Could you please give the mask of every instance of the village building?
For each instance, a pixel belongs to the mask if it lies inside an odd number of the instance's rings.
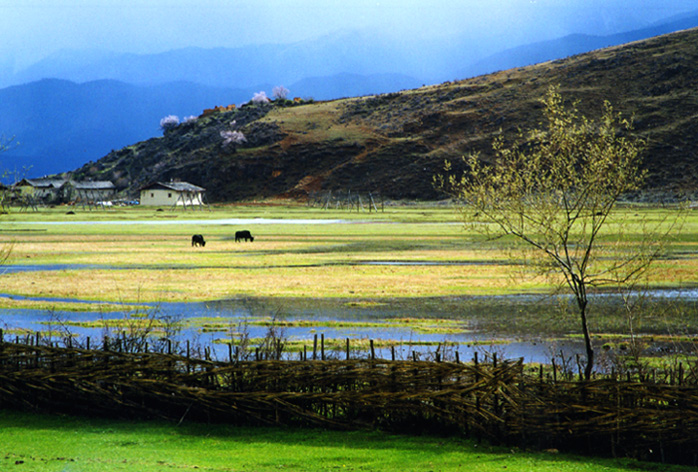
[[[82,182],[74,181],[69,181],[64,188],[64,194],[66,199],[77,204],[104,204],[111,201],[114,197],[116,193],[116,189],[114,185],[111,181],[86,181]]]
[[[12,198],[25,205],[71,203],[95,205],[102,205],[113,200],[117,190],[111,181],[86,181],[82,182],[48,178],[30,179],[26,178],[12,185]]]
[[[34,201],[51,202],[55,202],[60,201],[63,195],[63,189],[67,182],[66,180],[58,179],[27,179],[25,178],[13,185],[15,193],[20,199],[26,199]]]
[[[203,200],[205,189],[201,187],[185,182],[177,181],[171,181],[167,183],[159,182],[152,183],[141,188],[140,193],[140,205],[163,206],[202,207],[204,204]]]

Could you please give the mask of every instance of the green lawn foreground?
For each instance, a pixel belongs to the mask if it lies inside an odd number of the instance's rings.
[[[657,471],[680,472],[696,469],[685,467],[643,463],[627,460],[606,460],[546,452],[536,453],[492,447],[461,439],[426,436],[402,436],[377,432],[342,432],[313,429],[256,428],[198,424],[175,425],[161,422],[134,422],[0,411],[0,471],[23,470],[37,472],[100,472],[123,471],[140,472],[176,470],[235,471],[325,471],[332,470],[355,471],[455,471],[484,472],[505,470],[509,472]]]

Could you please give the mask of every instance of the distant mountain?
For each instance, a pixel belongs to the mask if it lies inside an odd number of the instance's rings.
[[[209,201],[229,201],[285,196],[307,197],[318,191],[377,193],[389,198],[434,199],[442,197],[434,188],[431,178],[443,169],[444,159],[459,165],[461,156],[476,153],[489,160],[494,139],[514,140],[521,129],[534,129],[543,118],[540,100],[551,86],[556,85],[568,102],[579,101],[579,111],[592,119],[601,115],[604,99],[612,102],[614,109],[634,118],[635,132],[648,140],[644,164],[650,175],[644,196],[698,195],[698,134],[696,130],[698,75],[698,28],[552,61],[463,80],[396,93],[312,103],[279,102],[258,105],[250,104],[232,111],[216,112],[167,132],[164,136],[129,145],[73,172],[76,178],[111,179],[125,195],[135,195],[140,186],[152,180],[182,179],[206,188]],[[233,127],[244,134],[246,141],[233,148],[225,144],[220,133]]]
[[[569,35],[555,40],[539,42],[501,51],[466,67],[459,71],[460,77],[472,77],[492,72],[530,65],[567,57],[594,50],[628,43],[691,28],[698,26],[698,13],[678,16],[647,28],[618,34],[603,36],[599,36],[580,34]]]
[[[204,108],[246,101],[252,96],[252,90],[213,88],[185,82],[177,82],[155,87],[143,87],[107,80],[78,84],[58,79],[47,79],[24,85],[0,89],[0,130],[15,138],[17,145],[0,156],[1,169],[19,170],[30,166],[29,175],[34,176],[62,172],[82,165],[123,146],[160,134],[159,122],[162,117],[172,114],[181,116],[199,115]]]
[[[431,84],[537,63],[698,26],[698,12],[675,17],[646,28],[618,34],[601,36],[577,34],[557,39],[512,48],[505,38],[494,34],[477,37],[467,34],[426,41],[417,37],[396,39],[387,34],[361,30],[340,32],[296,43],[251,45],[237,48],[189,48],[173,50],[157,54],[130,54],[96,50],[74,51],[60,51],[20,71],[0,77],[0,87],[27,83],[47,78],[58,78],[79,83],[107,79],[140,85],[155,85],[179,81],[193,82],[212,87],[245,88],[267,83],[287,86],[310,77],[325,77],[348,73],[360,75],[393,74],[412,77],[420,83]]]
[[[118,54],[92,51],[84,58],[81,52],[61,51],[1,81],[0,85],[27,83],[45,78],[58,78],[80,83],[90,81],[108,79],[141,85],[155,85],[177,81],[187,81],[215,87],[245,88],[266,83],[285,86],[310,77],[324,77],[348,73],[360,75],[393,74],[422,77],[425,52],[428,56],[427,61],[432,62],[436,52],[437,44],[422,44],[419,55],[403,41],[399,43],[381,35],[358,31],[349,31],[312,40],[282,45],[255,45],[238,48],[188,48],[169,51],[158,54]]]

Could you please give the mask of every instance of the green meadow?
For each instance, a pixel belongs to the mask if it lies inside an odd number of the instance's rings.
[[[128,471],[148,472],[175,470],[234,471],[262,472],[283,470],[304,471],[435,471],[444,472],[457,471],[490,472],[506,470],[512,472],[609,472],[654,471],[679,472],[695,470],[687,467],[645,463],[632,460],[589,458],[563,454],[556,451],[531,452],[513,448],[493,447],[470,440],[419,435],[409,436],[363,431],[331,431],[319,429],[259,428],[184,423],[179,425],[148,421],[135,422],[10,412],[0,410],[0,470],[30,470],[34,472],[105,472]]]

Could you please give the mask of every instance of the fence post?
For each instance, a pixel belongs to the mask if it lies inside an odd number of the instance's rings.
[[[325,360],[324,341],[324,333],[322,333],[321,336],[321,360]]]
[[[318,340],[317,334],[314,335],[313,350],[313,360],[316,360],[317,358],[317,338]]]
[[[348,338],[346,338],[346,360],[350,360],[350,339]]]
[[[371,338],[370,343],[370,348],[371,360],[375,360],[374,342]]]
[[[679,362],[678,371],[678,385],[681,386],[683,382],[683,367],[682,362]]]
[[[188,375],[191,371],[190,352],[190,342],[187,338],[186,345],[186,358],[187,360],[186,365],[186,369]]]

